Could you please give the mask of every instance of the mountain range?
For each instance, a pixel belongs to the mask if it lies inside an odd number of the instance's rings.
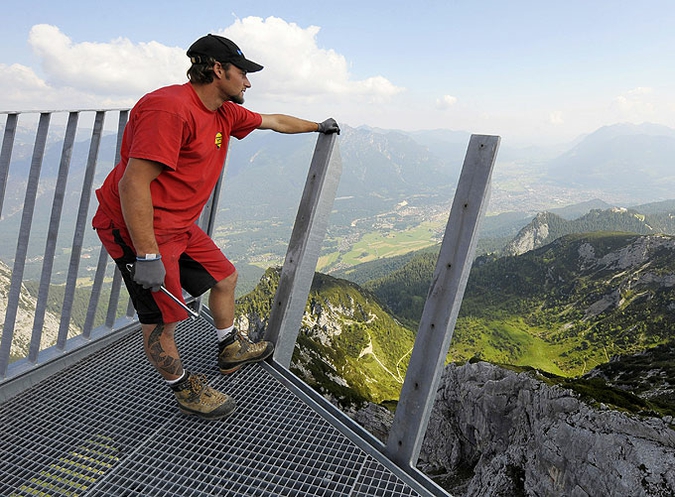
[[[536,213],[601,199],[599,207],[629,207],[668,199],[675,186],[675,179],[669,172],[675,130],[656,125],[622,125],[606,126],[566,146],[518,149],[503,141],[497,157],[489,212],[480,235],[489,251],[513,237]],[[429,223],[431,227],[410,250],[437,243],[445,222],[470,135],[461,131],[435,130],[412,132],[353,127],[343,124],[339,142],[343,171],[323,251],[328,265],[320,269],[328,273],[362,261],[346,254],[360,241],[367,245],[367,234],[402,232]],[[241,141],[233,140],[217,216],[216,240],[240,269],[242,292],[250,291],[268,266],[282,262],[316,138],[312,135],[284,135],[259,131]],[[23,202],[23,191],[30,161],[31,131],[19,128],[0,227],[6,235],[0,241],[0,259],[11,266]],[[61,148],[56,128],[48,141],[29,250],[38,263],[27,266],[28,278],[36,278],[39,273],[39,257],[44,249],[46,228],[53,197],[53,189]],[[66,197],[67,205],[77,205],[88,147],[84,141],[76,142]],[[95,183],[99,183],[113,164],[115,139],[106,134],[101,145]],[[66,251],[72,238],[73,209],[69,209],[60,228]],[[615,141],[622,144],[623,169],[618,174]],[[84,253],[98,242],[88,231]],[[67,258],[59,255],[56,273]]]
[[[641,125],[625,124],[604,127],[587,136],[575,146],[550,162],[548,166],[548,176],[554,181],[571,186],[586,188],[602,185],[602,189],[628,193],[638,198],[670,197],[675,176],[673,165],[675,154],[675,130],[664,126],[646,123]]]
[[[533,220],[519,231],[515,238],[508,243],[501,251],[502,255],[518,255],[547,244],[556,239],[568,234],[601,231],[622,231],[641,234],[675,234],[675,210],[671,201],[662,202],[660,211],[654,209],[654,204],[646,210],[651,213],[644,214],[641,205],[631,209],[621,208],[593,209],[585,215],[569,220],[550,212],[538,213]]]
[[[495,363],[527,366],[562,377],[577,377],[621,355],[632,354],[673,343],[669,324],[672,320],[675,279],[675,236],[601,232],[565,236],[543,247],[523,254],[476,262],[470,276],[448,357],[451,361],[485,360]],[[390,393],[400,384],[435,264],[435,254],[427,252],[410,260],[392,273],[359,286],[348,281],[317,273],[307,307],[294,361],[301,377],[338,397],[348,387],[351,396],[373,401],[396,400]],[[240,326],[254,335],[263,332],[278,272],[270,269],[258,289],[239,302]],[[674,410],[675,400],[671,394],[664,399]]]

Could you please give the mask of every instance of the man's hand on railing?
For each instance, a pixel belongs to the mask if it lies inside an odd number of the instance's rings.
[[[338,123],[332,117],[320,123],[317,123],[318,127],[317,131],[321,133],[328,134],[335,133],[340,134],[340,129]]]

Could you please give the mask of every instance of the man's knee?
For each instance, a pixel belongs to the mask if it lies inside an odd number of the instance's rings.
[[[238,272],[235,270],[232,274],[225,278],[221,280],[216,284],[214,288],[219,291],[226,292],[226,293],[233,292],[235,290],[238,278]]]
[[[162,336],[166,338],[172,338],[179,322],[173,322],[171,323],[166,323],[144,324],[141,325],[142,332],[146,340],[149,336],[153,335],[157,337]]]

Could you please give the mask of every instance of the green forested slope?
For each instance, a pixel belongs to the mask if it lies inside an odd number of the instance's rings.
[[[374,295],[362,289],[354,283],[317,273],[314,279],[292,361],[292,370],[308,383],[318,388],[321,392],[344,402],[358,402],[366,400],[378,403],[398,398],[414,340],[414,333],[394,319],[382,306]],[[265,327],[279,277],[279,269],[269,269],[263,277],[259,286],[252,292],[237,301],[237,314],[249,323],[258,323],[259,330]]]
[[[470,276],[451,347],[449,358],[460,361],[478,357],[495,362],[533,366],[554,373],[568,375],[581,374],[619,354],[636,352],[671,340],[670,326],[675,308],[672,303],[675,293],[675,242],[673,237],[601,232],[563,237],[546,246],[519,256],[504,257],[475,264]],[[393,310],[403,301],[411,302],[426,296],[423,281],[430,282],[435,264],[428,256],[411,261],[397,274],[371,283],[367,286]],[[401,281],[408,281],[407,288],[418,293],[397,296],[395,290]],[[405,312],[403,318],[419,319],[420,313],[413,315]]]

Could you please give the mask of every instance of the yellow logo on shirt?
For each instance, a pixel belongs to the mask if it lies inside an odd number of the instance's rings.
[[[223,138],[223,136],[221,132],[218,132],[215,137],[215,144],[218,149],[220,149],[222,144]]]

